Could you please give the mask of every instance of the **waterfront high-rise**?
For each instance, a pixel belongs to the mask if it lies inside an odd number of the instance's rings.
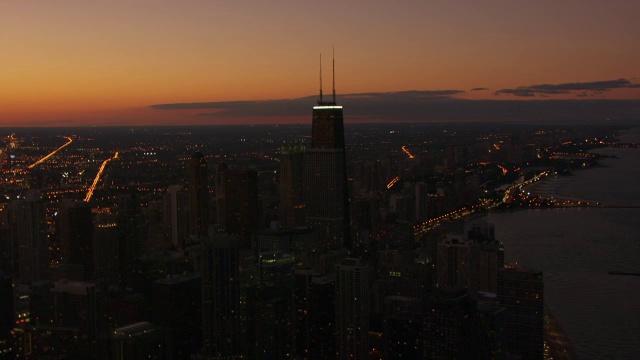
[[[322,94],[322,85],[320,85],[320,95],[317,105],[313,107],[312,124],[312,144],[305,154],[305,173],[304,177],[305,185],[306,215],[307,222],[319,230],[322,241],[326,248],[332,249],[344,247],[351,250],[350,233],[348,186],[347,182],[343,114],[343,107],[336,104],[335,91],[335,70],[332,101],[325,101]],[[320,71],[320,79],[322,75]]]
[[[194,153],[189,162],[189,198],[190,214],[189,235],[196,238],[206,236],[209,222],[209,194],[207,180],[207,163],[203,154],[199,151]]]

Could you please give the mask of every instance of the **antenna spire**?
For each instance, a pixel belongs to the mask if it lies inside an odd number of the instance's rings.
[[[322,103],[323,101],[322,81],[322,56],[320,52],[320,61],[319,82],[320,86],[319,93],[319,103]]]
[[[332,85],[333,101],[334,105],[336,103],[336,99],[335,82],[335,49],[333,46],[332,51],[332,64],[333,80]]]

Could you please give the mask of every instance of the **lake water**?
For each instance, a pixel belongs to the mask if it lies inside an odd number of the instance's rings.
[[[566,333],[580,359],[640,359],[640,276],[609,275],[609,271],[640,272],[640,208],[561,208],[549,209],[523,210],[488,214],[484,219],[495,224],[497,238],[504,243],[506,260],[519,263],[530,269],[543,270],[545,285],[545,301]],[[597,201],[612,205],[640,205],[640,149],[616,149],[609,148],[595,150],[600,154],[615,155],[617,159],[604,159],[601,167],[577,172],[569,179],[551,179],[539,189],[547,194],[552,193],[558,196]],[[640,142],[640,131],[636,129],[623,134],[621,141]]]

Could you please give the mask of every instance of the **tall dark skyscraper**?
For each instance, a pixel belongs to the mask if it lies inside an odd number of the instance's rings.
[[[19,283],[24,284],[29,284],[40,279],[44,278],[45,273],[48,266],[49,254],[45,231],[46,222],[44,205],[38,192],[34,191],[28,194],[25,200],[16,200],[10,203],[9,209],[10,249],[13,273],[18,275]]]
[[[219,165],[216,176],[216,185],[217,223],[222,225],[225,231],[230,234],[239,235],[243,245],[247,245],[250,241],[250,238],[253,231],[260,226],[260,211],[258,197],[258,190],[257,173],[255,170],[239,168],[230,168],[224,163]]]
[[[242,352],[240,342],[241,330],[239,308],[240,304],[239,293],[239,243],[237,238],[223,234],[215,234],[214,238],[206,238],[202,245],[202,315],[203,349],[205,358],[225,359],[238,358]]]
[[[207,235],[207,231],[209,220],[209,194],[207,180],[207,163],[205,158],[200,151],[194,153],[189,162],[189,195],[190,217],[189,232],[191,237],[202,237]]]
[[[320,81],[320,95],[317,105],[313,107],[312,126],[312,144],[305,154],[305,198],[307,202],[306,211],[307,222],[319,230],[323,242],[327,248],[332,249],[343,247],[351,249],[349,222],[349,202],[347,182],[343,116],[342,106],[337,105],[335,97],[335,72],[334,70],[333,92],[332,101],[324,101],[322,93],[322,81]],[[320,80],[322,80],[322,74],[320,70]]]
[[[86,278],[91,278],[94,270],[93,229],[92,214],[90,205],[86,202],[82,201],[75,201],[64,199],[59,216],[60,242],[62,258],[62,263],[82,265]]]
[[[543,273],[539,271],[528,270],[511,265],[498,271],[497,296],[498,303],[506,309],[506,319],[505,323],[506,337],[506,343],[509,353],[518,355],[523,359],[544,359],[544,290]]]

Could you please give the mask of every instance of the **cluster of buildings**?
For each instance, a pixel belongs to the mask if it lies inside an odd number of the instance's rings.
[[[433,186],[420,180],[395,183],[392,175],[414,178],[415,167],[390,164],[377,160],[347,163],[342,107],[335,102],[335,90],[329,102],[321,96],[313,111],[310,144],[294,143],[280,148],[276,207],[265,206],[260,190],[260,174],[255,168],[231,166],[223,160],[213,167],[200,150],[189,157],[187,184],[173,184],[152,202],[138,191],[110,192],[107,204],[68,198],[59,202],[53,215],[47,213],[48,204],[38,190],[24,191],[20,197],[2,204],[0,211],[0,340],[0,358],[16,358],[186,359],[543,359],[543,274],[505,263],[503,245],[496,239],[493,224],[475,222],[448,235],[417,232],[413,225],[477,200],[484,180],[463,166],[469,156],[464,147],[449,146],[441,161],[429,167],[436,177],[451,179]],[[384,197],[369,196],[373,188],[401,186]],[[410,161],[414,156],[403,148]]]

